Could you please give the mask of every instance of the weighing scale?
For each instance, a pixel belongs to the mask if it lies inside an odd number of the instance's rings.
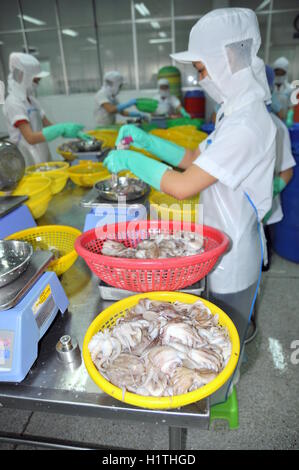
[[[144,220],[147,219],[147,214],[149,210],[149,203],[147,199],[147,194],[141,198],[128,202],[130,203],[125,202],[125,198],[120,197],[118,203],[106,200],[100,196],[97,190],[94,187],[88,194],[81,199],[80,206],[84,208],[89,208],[90,210],[85,219],[84,232],[91,229],[105,225],[130,221]]]
[[[36,226],[36,222],[33,218],[29,209],[24,203],[28,198],[28,196],[12,196],[0,196],[0,239],[6,238],[8,236],[19,231]]]
[[[44,272],[53,258],[53,253],[46,251],[35,251],[26,270],[19,278],[7,285],[0,288],[0,382],[21,382],[27,374],[38,356],[38,343],[47,331],[59,311],[63,314],[67,309],[69,302],[57,276],[54,272]]]

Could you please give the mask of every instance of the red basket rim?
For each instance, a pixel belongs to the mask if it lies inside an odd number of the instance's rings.
[[[75,249],[82,258],[93,261],[104,262],[104,264],[113,267],[125,268],[134,270],[139,269],[159,269],[176,268],[188,265],[207,262],[212,258],[218,257],[226,251],[230,242],[228,236],[219,230],[213,227],[192,223],[188,226],[193,233],[197,227],[202,228],[203,237],[211,238],[219,243],[216,247],[199,254],[181,257],[154,259],[137,259],[114,257],[91,252],[82,245],[94,240],[105,240],[109,237],[98,238],[96,235],[96,229],[92,229],[81,234],[75,241]],[[144,220],[133,223],[136,228],[138,227],[142,230],[168,227],[171,229],[179,229],[183,227],[183,222],[169,221],[150,221]],[[114,226],[115,234],[127,229],[128,225],[132,225],[132,221],[123,223],[111,224],[105,226],[107,231]]]

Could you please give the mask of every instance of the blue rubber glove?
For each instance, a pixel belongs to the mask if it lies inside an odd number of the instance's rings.
[[[185,148],[166,140],[153,135],[147,133],[134,125],[130,124],[121,127],[116,140],[116,145],[125,137],[131,136],[133,140],[132,145],[137,148],[141,148],[146,150],[150,153],[158,157],[162,160],[174,166],[178,166],[182,160],[185,154]]]
[[[131,106],[136,105],[136,103],[137,99],[135,98],[132,99],[124,103],[121,103],[117,105],[117,111],[120,112],[127,108]]]
[[[102,164],[112,173],[118,173],[124,170],[129,170],[136,176],[156,189],[160,191],[160,186],[161,180],[164,174],[170,167],[161,162],[154,160],[136,152],[128,150],[112,150]]]
[[[129,113],[128,111],[128,116],[131,117],[139,118],[144,119],[148,118],[146,117],[148,116],[144,113],[136,111],[130,111]]]
[[[79,124],[69,122],[65,123],[60,123],[45,127],[41,130],[46,140],[47,141],[51,141],[59,137],[76,138],[77,138],[79,133],[84,127],[84,126]]]
[[[191,116],[181,105],[180,110],[180,112],[183,117],[187,118],[191,118]]]

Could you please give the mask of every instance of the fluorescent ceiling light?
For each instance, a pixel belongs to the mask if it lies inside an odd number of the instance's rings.
[[[156,29],[160,29],[160,25],[159,22],[155,21],[153,21],[150,23],[153,28]]]
[[[79,33],[71,29],[64,29],[63,28],[62,33],[69,36],[74,37],[78,36]]]
[[[151,44],[155,44],[168,43],[173,41],[169,38],[164,38],[166,39],[150,39],[149,42]]]
[[[167,36],[167,34],[163,31],[159,32],[158,35],[162,38],[166,38]]]
[[[36,25],[41,26],[46,24],[46,22],[40,20],[30,16],[26,15],[22,15],[22,16],[23,20]],[[21,15],[18,15],[19,19],[21,16]]]
[[[270,2],[270,0],[264,0],[256,9],[256,11],[259,11],[265,8]]]
[[[94,38],[88,37],[87,40],[89,42],[92,44],[97,44],[97,42]]]
[[[148,9],[144,4],[145,3],[136,3],[135,6],[136,10],[143,16],[149,16],[150,14],[149,10]]]

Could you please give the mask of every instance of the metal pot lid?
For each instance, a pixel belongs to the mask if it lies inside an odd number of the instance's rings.
[[[121,197],[125,197],[127,201],[137,200],[143,197],[148,194],[150,190],[150,186],[138,179],[133,178],[129,178],[124,176],[125,177],[119,177],[117,187],[112,179],[112,178],[97,182],[94,187],[98,192],[101,197],[107,200],[116,202]]]

